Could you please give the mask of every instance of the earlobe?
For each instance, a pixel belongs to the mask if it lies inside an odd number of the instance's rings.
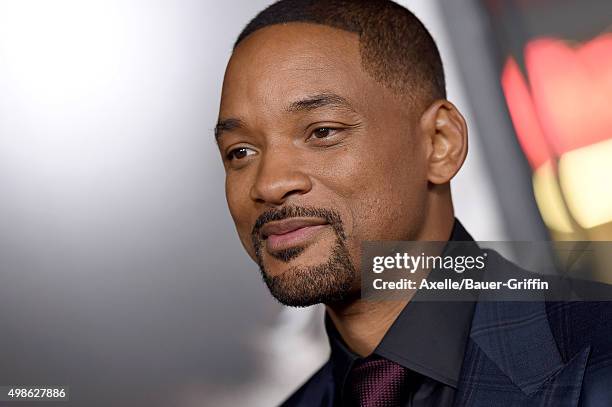
[[[451,180],[461,167],[466,157],[468,148],[467,127],[465,120],[456,107],[447,100],[437,100],[424,112],[421,118],[421,129],[428,145],[428,180],[435,184],[444,184]]]

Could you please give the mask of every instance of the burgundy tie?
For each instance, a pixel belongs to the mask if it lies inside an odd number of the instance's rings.
[[[353,406],[368,407],[401,407],[406,401],[409,394],[408,380],[409,370],[396,363],[378,356],[373,355],[362,360],[357,361],[349,374],[348,383],[348,396],[350,400],[349,405]]]

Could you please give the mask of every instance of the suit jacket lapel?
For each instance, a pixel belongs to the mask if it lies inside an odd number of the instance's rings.
[[[520,406],[525,405],[575,407],[578,402],[585,368],[590,349],[586,348],[567,361],[563,361],[549,325],[544,301],[528,302],[478,302],[475,310],[470,337],[463,365],[458,394],[455,401],[455,406]]]

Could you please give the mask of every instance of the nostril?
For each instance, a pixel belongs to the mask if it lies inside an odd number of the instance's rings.
[[[304,189],[295,189],[285,193],[285,195],[281,198],[284,200],[288,199],[290,196],[295,195],[302,195],[306,193],[308,191]]]

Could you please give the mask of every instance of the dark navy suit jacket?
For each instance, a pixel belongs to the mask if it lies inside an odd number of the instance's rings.
[[[531,406],[546,407],[612,407],[612,301],[594,302],[551,302],[541,301],[519,302],[499,302],[487,301],[477,303],[475,308],[454,403],[456,407]],[[288,407],[333,406],[336,387],[333,377],[331,363],[329,361],[318,371],[282,405]],[[493,252],[508,268],[517,267]]]

